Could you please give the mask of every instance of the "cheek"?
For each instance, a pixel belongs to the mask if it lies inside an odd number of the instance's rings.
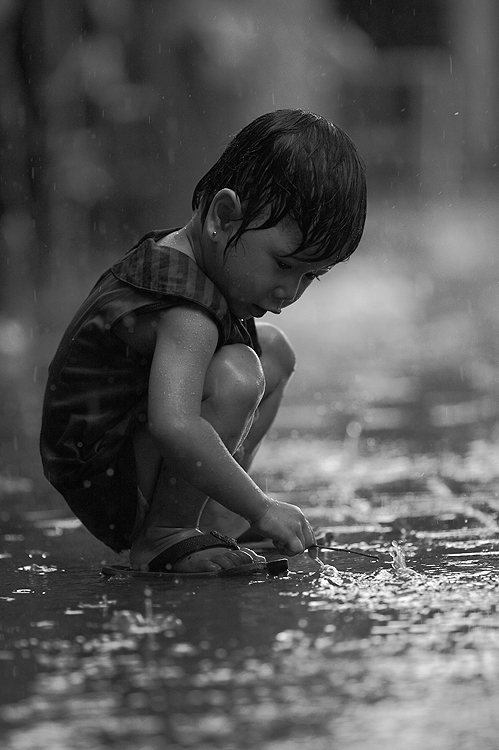
[[[248,250],[244,247],[238,247],[236,251],[230,257],[228,264],[232,276],[242,279],[246,279],[251,274],[255,272],[255,264],[251,261],[251,257]]]
[[[233,290],[239,290],[244,289],[248,290],[255,285],[255,279],[256,275],[254,265],[247,263],[244,259],[240,259],[230,264],[227,264],[225,269],[226,277]]]
[[[237,256],[231,255],[225,259],[223,266],[223,271],[226,277],[234,283],[237,282],[241,275],[241,261]]]

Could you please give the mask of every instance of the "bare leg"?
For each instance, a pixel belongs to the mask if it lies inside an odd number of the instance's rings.
[[[168,546],[168,540],[174,530],[198,527],[200,516],[207,498],[177,474],[174,466],[160,452],[146,428],[139,428],[134,438],[138,484],[150,507],[143,526],[132,546],[130,557],[132,566],[137,569],[145,569],[150,561]],[[260,363],[254,352],[246,346],[236,344],[224,347],[215,354],[206,376],[201,415],[212,424],[231,453],[235,452],[245,439],[251,427],[254,415],[264,391],[264,377]],[[178,571],[186,570],[207,571],[236,566],[253,561],[254,553],[213,548],[194,553],[184,560],[179,561],[174,569]]]
[[[269,323],[258,323],[257,327],[260,344],[262,349],[261,362],[265,377],[265,392],[256,412],[254,421],[246,438],[234,457],[247,472],[262,441],[272,424],[280,406],[285,388],[295,368],[295,355],[289,341],[281,330]],[[228,535],[237,537],[249,528],[249,523],[243,518],[210,499],[205,506],[198,526],[204,531],[216,530]]]

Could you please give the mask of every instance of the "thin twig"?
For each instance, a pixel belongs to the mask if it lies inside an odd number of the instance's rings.
[[[343,548],[339,548],[320,545],[313,545],[316,549],[331,551],[346,552],[348,553],[366,557],[379,561],[379,557],[374,555],[354,550]]]

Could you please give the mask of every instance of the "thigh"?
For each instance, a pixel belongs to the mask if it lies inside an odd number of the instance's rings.
[[[139,503],[135,457],[132,438],[125,441],[118,454],[109,464],[105,471],[93,475],[88,479],[83,481],[83,486],[77,489],[59,490],[74,513],[94,536],[117,552],[130,548],[132,536],[135,526]]]

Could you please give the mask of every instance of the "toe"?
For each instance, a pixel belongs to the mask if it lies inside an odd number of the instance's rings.
[[[212,548],[192,553],[181,560],[174,565],[173,570],[177,572],[219,572],[222,570],[228,570],[258,562],[266,562],[265,557],[256,554],[253,550],[247,549],[230,550],[225,548]]]
[[[227,551],[218,554],[212,558],[212,561],[217,563],[222,568],[226,570],[243,565],[249,564],[253,562],[252,558],[248,555],[242,554],[238,551]]]
[[[209,572],[219,572],[223,568],[213,557],[209,558],[197,552],[187,556],[173,566],[173,572],[196,572],[200,573]]]

